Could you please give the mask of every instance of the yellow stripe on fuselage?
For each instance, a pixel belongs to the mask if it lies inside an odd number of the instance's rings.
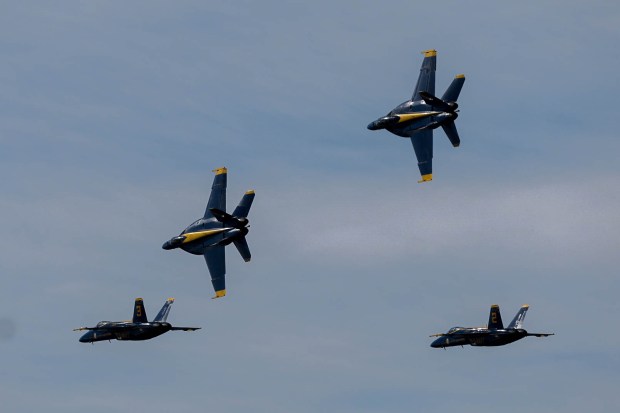
[[[199,231],[195,232],[182,234],[185,238],[182,243],[185,244],[196,240],[202,238],[223,232],[227,229],[216,229],[203,231]]]
[[[421,112],[405,114],[398,114],[399,119],[398,123],[406,122],[407,121],[419,119],[439,114],[442,112],[430,111],[428,112]]]

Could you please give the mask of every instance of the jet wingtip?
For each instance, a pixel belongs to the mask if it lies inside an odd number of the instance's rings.
[[[226,174],[227,172],[227,168],[225,167],[221,167],[213,170],[211,171],[215,173],[215,175]]]
[[[418,183],[429,182],[427,181],[432,181],[432,174],[425,174],[427,175],[422,175],[422,179],[418,181]]]
[[[226,289],[214,292],[217,294],[211,299],[213,299],[220,298],[225,296],[226,294]]]
[[[430,49],[428,50],[422,51],[422,54],[424,54],[424,57],[432,57],[437,55],[437,51],[434,49]]]

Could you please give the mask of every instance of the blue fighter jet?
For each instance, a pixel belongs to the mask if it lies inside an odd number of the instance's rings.
[[[523,305],[509,325],[505,329],[502,321],[499,306],[492,304],[487,327],[453,327],[446,333],[433,334],[429,337],[438,337],[430,346],[434,348],[442,348],[467,345],[476,346],[498,346],[505,345],[529,336],[542,337],[546,337],[555,334],[551,333],[529,333],[522,328],[524,319],[529,306]]]
[[[76,331],[88,331],[78,340],[83,343],[93,343],[97,341],[110,340],[114,339],[125,341],[140,341],[150,339],[170,331],[194,331],[200,329],[199,327],[173,327],[167,320],[171,305],[174,301],[174,298],[169,298],[165,303],[155,318],[150,322],[148,321],[142,298],[136,298],[135,300],[133,317],[131,321],[120,321],[116,322],[108,321],[101,321],[94,327],[81,327],[73,330]]]
[[[454,147],[459,147],[460,139],[454,122],[458,115],[458,107],[457,100],[466,77],[462,74],[457,75],[441,98],[434,96],[435,92],[436,50],[428,50],[423,52],[424,58],[417,83],[411,99],[399,105],[386,115],[370,123],[366,128],[373,130],[385,129],[394,134],[411,140],[418,161],[418,165],[422,178],[419,182],[432,181],[433,135],[433,130],[441,126]]]
[[[195,255],[203,255],[210,273],[212,282],[215,292],[214,298],[219,298],[226,295],[225,275],[226,271],[225,264],[225,246],[233,243],[246,263],[252,259],[246,237],[249,230],[249,220],[247,219],[255,194],[253,190],[247,191],[236,208],[231,215],[226,212],[227,169],[223,167],[213,171],[215,175],[209,200],[203,217],[194,222],[182,231],[180,235],[174,237],[162,245],[162,249],[169,250],[178,248]]]

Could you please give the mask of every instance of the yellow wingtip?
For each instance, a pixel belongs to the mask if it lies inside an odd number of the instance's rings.
[[[422,51],[423,55],[424,53],[424,57],[432,57],[437,55],[437,51],[434,49],[429,49],[429,50]]]
[[[226,289],[214,292],[217,294],[213,297],[212,298],[214,299],[224,297],[226,294]]]
[[[417,183],[421,183],[425,182],[433,180],[432,179],[432,174],[425,174],[427,175],[422,175],[422,179]]]
[[[454,77],[458,79],[459,78],[465,78],[465,75],[463,74],[458,74]]]
[[[499,305],[495,304],[491,305],[491,308],[499,308]]]
[[[255,194],[255,191],[253,190],[249,190],[244,193],[247,195]]]
[[[522,308],[529,308],[529,305],[528,304],[524,304],[523,306],[522,304]]]
[[[221,167],[213,170],[211,171],[215,173],[215,175],[226,174],[227,172],[227,168],[225,167]]]
[[[171,297],[167,299],[167,301],[172,302],[176,301],[175,300],[175,298]]]
[[[139,301],[143,301],[143,298],[136,298],[135,300],[136,302]]]

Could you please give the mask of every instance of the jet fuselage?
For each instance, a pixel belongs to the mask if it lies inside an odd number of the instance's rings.
[[[172,328],[171,324],[166,322],[148,322],[144,323],[122,322],[115,322],[103,321],[98,323],[95,329],[88,331],[78,340],[83,343],[89,343],[106,340],[139,341],[151,339],[167,332]]]
[[[196,221],[183,230],[179,236],[174,237],[162,245],[162,249],[169,250],[178,248],[195,255],[203,255],[208,248],[218,246],[224,246],[229,244],[237,238],[244,236],[248,233],[247,227],[236,228],[227,226],[223,223],[212,217],[213,218],[202,218]]]
[[[523,329],[498,329],[476,328],[469,328],[455,327],[446,334],[441,336],[431,343],[431,347],[436,348],[443,348],[447,347],[468,345],[475,346],[499,346],[511,343],[521,339],[528,335],[527,331]]]
[[[440,111],[425,102],[424,100],[416,101],[409,100],[399,105],[386,115],[370,123],[367,127],[370,130],[374,130],[385,129],[394,134],[401,137],[409,138],[414,131],[437,128],[447,121],[454,120],[459,116],[456,112],[450,112]]]

